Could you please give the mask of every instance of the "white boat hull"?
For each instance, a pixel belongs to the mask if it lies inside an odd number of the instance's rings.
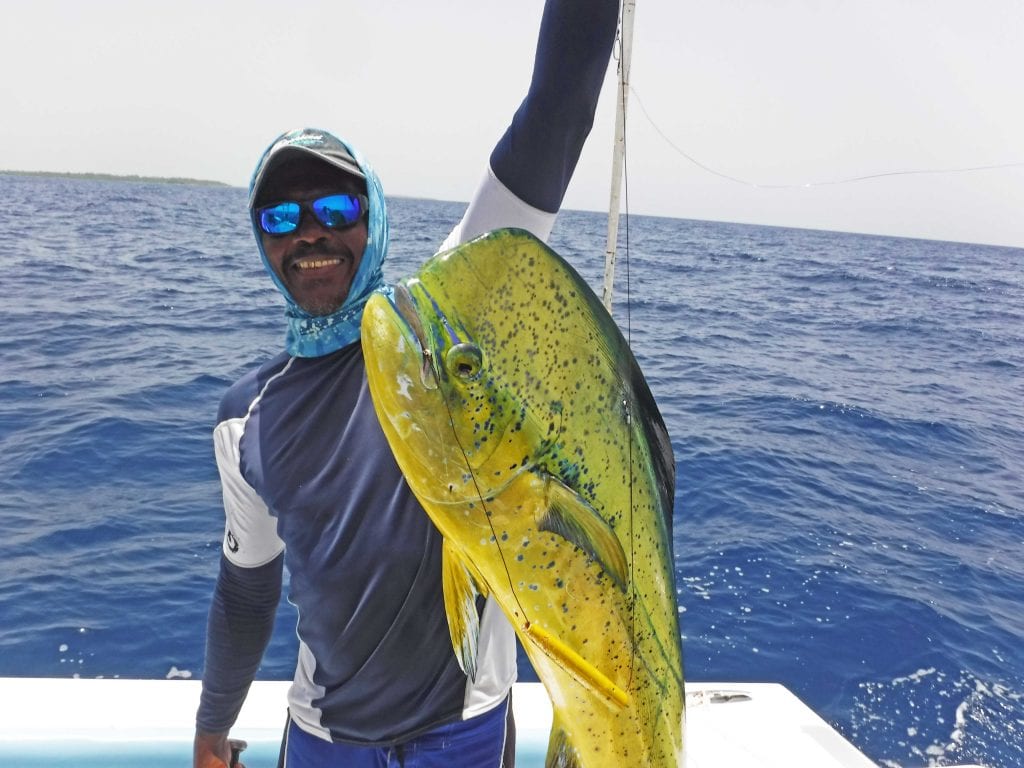
[[[67,754],[79,750],[91,755],[143,755],[149,749],[178,759],[190,754],[200,682],[187,680],[0,678],[0,764],[5,766],[40,765],[44,754]],[[875,768],[875,764],[782,685],[769,683],[729,684],[687,682],[686,768],[793,768],[803,766],[822,768]],[[275,765],[284,720],[288,682],[255,682],[232,735],[250,743],[246,755],[250,768]],[[517,726],[517,765],[522,768],[543,764],[551,718],[550,701],[539,683],[520,683],[514,687],[513,700]],[[103,765],[97,757],[90,765]]]

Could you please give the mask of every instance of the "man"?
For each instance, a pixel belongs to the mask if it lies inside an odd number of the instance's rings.
[[[359,335],[360,316],[368,295],[383,284],[381,269],[389,235],[384,197],[378,178],[357,150],[325,132],[308,129],[283,134],[264,154],[252,179],[249,204],[264,264],[287,303],[286,351],[235,383],[222,402],[214,435],[227,519],[221,566],[210,612],[206,660],[194,753],[195,768],[231,764],[229,734],[268,642],[281,589],[283,564],[290,569],[290,599],[298,608],[299,659],[289,698],[289,718],[281,760],[287,768],[384,766],[497,768],[512,765],[514,746],[509,697],[516,670],[514,633],[494,602],[482,606],[478,670],[472,681],[458,667],[445,618],[441,581],[440,536],[405,485],[375,416],[366,385]],[[500,226],[519,226],[547,238],[591,124],[616,28],[618,4],[609,0],[549,0],[544,10],[530,91],[491,156],[487,176],[444,248]]]

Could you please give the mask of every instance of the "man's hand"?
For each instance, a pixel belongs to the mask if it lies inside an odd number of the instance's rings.
[[[245,741],[228,738],[228,733],[209,733],[197,731],[194,742],[193,768],[228,768],[233,765],[239,768],[245,768],[244,764],[238,761],[238,754],[248,746]]]

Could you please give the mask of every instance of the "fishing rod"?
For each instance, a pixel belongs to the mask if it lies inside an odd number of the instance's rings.
[[[617,96],[609,210],[605,256],[605,267],[602,302],[607,312],[612,315],[613,294],[620,212],[620,197],[624,197],[625,207],[626,301],[625,333],[627,344],[631,344],[630,293],[629,274],[629,227],[628,174],[626,159],[626,121],[632,48],[636,0],[622,0],[620,15]],[[629,609],[632,638],[636,639],[636,590],[633,578],[633,569],[635,561],[633,507],[633,404],[627,392],[623,392],[621,404],[625,418],[630,470],[628,511],[630,588]],[[635,670],[635,644],[630,667],[630,683]]]
[[[603,290],[603,305],[611,315],[620,206],[620,197],[623,185],[623,171],[626,145],[625,138],[627,100],[629,89],[629,76],[631,61],[633,28],[636,0],[623,0],[620,25],[617,100],[609,212],[605,257],[605,266]]]

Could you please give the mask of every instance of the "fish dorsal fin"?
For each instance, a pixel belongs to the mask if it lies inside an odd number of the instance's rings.
[[[480,620],[477,604],[477,596],[487,597],[488,592],[481,577],[468,561],[460,556],[448,539],[444,539],[442,554],[442,574],[445,609],[455,654],[463,671],[475,682]]]
[[[628,578],[628,562],[622,546],[614,532],[600,514],[577,493],[556,478],[546,475],[545,486],[546,510],[537,522],[537,529],[554,533],[579,547],[598,563],[619,589],[625,592]]]

